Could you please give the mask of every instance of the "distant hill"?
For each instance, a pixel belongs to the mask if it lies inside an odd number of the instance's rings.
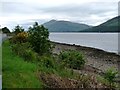
[[[47,29],[51,32],[76,32],[86,29],[91,28],[92,27],[85,24],[81,24],[67,21],[60,21],[52,20],[43,24],[46,28],[49,28]]]
[[[84,30],[80,31],[81,32],[120,32],[120,16],[113,18],[107,21],[106,22],[94,27]]]

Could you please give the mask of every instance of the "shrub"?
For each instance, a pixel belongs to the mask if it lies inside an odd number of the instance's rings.
[[[105,72],[105,74],[104,78],[109,82],[110,86],[111,87],[112,87],[115,79],[118,73],[115,69],[111,68],[109,69]]]
[[[30,61],[36,61],[37,59],[37,52],[36,54],[33,50],[29,49],[26,49],[28,50],[25,50],[23,57],[25,60]]]
[[[39,53],[41,55],[45,54],[43,53],[47,53],[51,52],[51,44],[48,38],[49,38],[49,34],[48,29],[47,30],[44,26],[40,25],[42,26],[38,25],[37,21],[33,26],[34,27],[30,27],[28,33],[29,31],[29,41],[33,48],[35,52]]]
[[[12,51],[16,53],[17,55],[22,56],[24,54],[24,50],[27,48],[25,46],[18,44],[13,44],[12,47]]]
[[[5,27],[1,29],[3,33],[7,33],[5,34],[11,33],[9,29],[6,27]]]
[[[62,65],[70,68],[79,69],[83,67],[85,63],[85,60],[83,56],[80,52],[73,50],[68,50],[70,51],[65,51],[61,52],[59,56],[60,60],[60,61]]]
[[[27,42],[28,37],[28,33],[26,32],[23,32],[19,33],[17,35],[13,36],[11,40],[9,40],[13,43],[23,43]]]
[[[27,32],[20,32],[22,33],[18,33],[16,37],[16,38],[18,41],[18,42],[22,43],[27,42],[28,34]]]
[[[18,44],[20,43],[14,44],[12,46],[12,50],[18,55],[24,58],[25,60],[30,61],[37,60],[37,53],[34,52],[31,47],[29,43],[27,42],[28,43],[24,43]]]
[[[18,26],[15,26],[13,33],[15,33],[17,35],[19,33],[24,32],[24,30],[21,26],[17,25]]]
[[[48,68],[55,68],[55,61],[53,57],[49,56],[41,56],[40,59],[40,64],[41,64]]]

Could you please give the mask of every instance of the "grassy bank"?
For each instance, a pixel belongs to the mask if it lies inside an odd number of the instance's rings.
[[[3,69],[2,67],[3,74],[2,72],[3,78],[3,88],[43,88],[48,87],[53,88],[51,87],[62,88],[72,88],[87,87],[91,88],[91,86],[94,86],[96,82],[95,81],[97,80],[92,79],[93,76],[87,75],[88,76],[81,75],[72,71],[73,70],[68,69],[60,68],[58,64],[55,64],[54,68],[52,67],[48,68],[40,63],[39,61],[37,62],[29,62],[23,59],[22,57],[18,56],[13,52],[10,44],[9,41],[5,41],[3,44],[2,49],[3,58],[1,59],[3,60],[2,65]],[[99,86],[99,82],[97,82],[97,86],[100,87],[107,87],[105,86]],[[94,85],[91,85],[91,81],[92,83]]]
[[[65,69],[60,68],[58,65],[53,65],[55,66],[54,68],[52,67],[48,68],[40,63],[39,61],[37,62],[29,62],[25,60],[21,57],[15,54],[12,50],[11,45],[8,40],[4,42],[2,46],[2,52],[3,50],[2,54],[3,54],[2,62],[3,60],[2,65],[3,69],[2,67],[3,74],[2,72],[3,78],[3,88],[40,88],[47,87],[47,86],[44,81],[41,80],[41,77],[38,76],[42,75],[46,77],[43,78],[46,78],[50,76],[50,79],[52,75],[53,76],[55,77],[52,79],[58,78],[58,77],[75,79],[78,75],[78,74],[72,72],[71,70]],[[51,82],[53,81],[49,82],[49,83],[53,83]]]
[[[3,78],[3,88],[28,88],[28,87],[31,88],[37,88],[42,87],[42,83],[38,80],[36,73],[37,73],[37,65],[33,64],[35,63],[30,63],[26,62],[20,57],[15,55],[11,50],[10,44],[9,41],[5,41],[2,46],[2,52],[3,58],[2,58],[3,74],[2,72]]]

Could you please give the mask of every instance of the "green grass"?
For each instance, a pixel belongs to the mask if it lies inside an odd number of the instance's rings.
[[[62,69],[58,67],[60,66],[58,66],[55,68],[49,68],[42,66],[40,66],[39,69],[40,72],[43,72],[47,74],[56,74],[58,76],[65,78],[69,78],[76,79],[77,78],[79,74],[74,72],[70,69],[66,69],[62,68]]]
[[[16,55],[16,53],[14,52],[12,52],[12,48],[8,40],[2,44],[2,65],[0,64],[2,67],[2,73],[3,79],[2,77],[3,88],[43,88],[48,86],[46,84],[41,81],[39,75],[41,73],[48,74],[54,74],[58,76],[59,77],[65,78],[69,78],[77,80],[81,80],[82,83],[86,83],[89,82],[89,75],[87,76],[81,77],[80,74],[74,72],[70,69],[62,67],[64,66],[59,64],[61,63],[54,62],[53,67],[48,67],[44,66],[47,64],[42,64],[42,62],[38,60],[35,60],[35,62],[33,62],[29,60],[25,60],[21,57]],[[99,76],[96,78],[103,84],[107,86],[109,85],[109,82],[104,79],[103,77]],[[51,56],[46,55],[43,57],[39,57],[40,60],[45,60],[45,56],[48,59],[52,60]],[[119,87],[117,86],[119,85],[115,84],[116,87]],[[56,60],[56,58],[53,59]]]
[[[9,41],[5,41],[2,46],[2,56],[3,54],[2,58],[3,56],[2,61],[2,68],[3,74],[2,72],[3,80],[3,88],[38,88],[42,87],[42,84],[37,77],[37,65],[33,64],[35,63],[26,62],[20,57],[15,55],[11,50],[11,49]]]
[[[56,68],[48,68],[43,65],[40,65],[40,67],[37,63],[41,64],[39,62],[35,63],[27,62],[22,58],[18,56],[14,53],[12,52],[9,41],[5,41],[3,44],[2,48],[3,50],[2,49],[3,56],[2,60],[3,60],[2,64],[3,68],[2,67],[3,74],[2,72],[3,76],[3,88],[38,88],[43,87],[43,85],[41,81],[40,82],[38,78],[37,77],[37,72],[40,71],[38,72],[43,72],[47,74],[50,73],[55,74],[62,77],[73,78],[77,75],[75,74],[71,74],[71,70],[63,69],[61,69],[56,66]]]
[[[2,67],[3,74],[2,72],[3,78],[3,88],[42,88],[46,85],[38,78],[38,74],[40,73],[44,73],[49,75],[50,74],[54,74],[61,77],[66,78],[72,78],[76,79],[78,77],[78,73],[74,73],[69,69],[61,68],[61,66],[56,63],[54,63],[55,67],[51,67],[47,68],[46,66],[42,65],[40,61],[33,62],[29,61],[30,62],[25,61],[22,57],[18,56],[13,52],[12,51],[11,45],[10,44],[8,40],[4,42],[2,46],[2,51],[3,55],[2,62],[3,60],[2,65],[3,69]],[[49,56],[44,56],[47,57]]]
[[[97,80],[103,84],[104,85],[108,86],[109,87],[110,86],[110,82],[107,80],[102,76],[98,75],[97,78]],[[120,87],[119,83],[117,83],[113,82],[113,86],[111,87],[116,88],[120,89],[119,85]]]

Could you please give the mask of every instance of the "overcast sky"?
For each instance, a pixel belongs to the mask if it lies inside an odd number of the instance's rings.
[[[1,13],[0,14],[0,25],[4,26],[7,25],[9,26],[15,24],[27,23],[29,22],[38,21],[38,19],[40,23],[43,23],[52,19],[61,20],[74,21],[72,22],[84,23],[90,25],[94,25],[92,26],[98,25],[112,18],[117,16],[118,14],[118,1],[120,0],[0,0],[0,12],[3,12]]]

